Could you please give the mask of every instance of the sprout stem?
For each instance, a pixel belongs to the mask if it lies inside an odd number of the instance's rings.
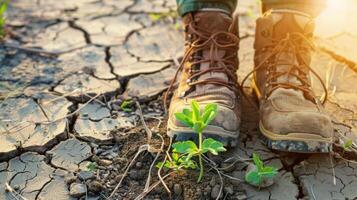
[[[199,183],[201,181],[203,174],[204,171],[202,170],[204,170],[203,167],[201,152],[202,148],[202,131],[200,132],[198,132],[199,138],[199,150],[200,152],[198,156],[199,156],[200,172],[197,182]]]

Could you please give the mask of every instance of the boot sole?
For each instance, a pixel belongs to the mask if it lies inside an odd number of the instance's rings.
[[[203,138],[212,138],[223,143],[225,147],[236,147],[238,142],[239,132],[239,130],[231,132],[231,131],[224,130],[223,128],[216,126],[208,125],[206,129],[203,133]],[[190,129],[186,127],[180,127],[173,125],[175,124],[170,123],[170,119],[168,122],[167,129],[167,135],[175,141],[185,141],[190,140],[195,142],[198,143],[198,134]]]
[[[302,153],[328,153],[332,151],[332,138],[325,138],[319,135],[306,133],[290,133],[286,135],[277,134],[267,130],[263,126],[261,120],[259,123],[259,128],[262,134],[265,138],[268,148],[275,150],[287,152]]]
[[[325,138],[319,135],[306,133],[290,133],[286,135],[277,134],[272,132],[265,129],[261,121],[260,120],[259,125],[260,131],[264,137],[266,145],[271,149],[285,152],[300,153],[327,153],[332,152],[333,138]],[[261,95],[259,89],[258,89],[254,79],[252,81],[252,88],[259,104],[259,99]]]

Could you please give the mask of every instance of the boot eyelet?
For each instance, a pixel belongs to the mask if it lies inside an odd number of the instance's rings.
[[[262,30],[261,32],[262,36],[267,37],[271,36],[270,35],[269,31],[267,30]]]

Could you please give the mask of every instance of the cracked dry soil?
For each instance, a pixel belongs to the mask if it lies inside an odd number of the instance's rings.
[[[177,63],[182,55],[182,30],[177,26],[181,20],[174,14],[176,7],[174,0],[64,0],[60,2],[52,0],[12,0],[7,14],[9,35],[0,47],[0,200],[12,200],[16,199],[41,200],[107,199],[121,179],[126,168],[141,146],[147,142],[147,136],[135,103],[131,103],[132,112],[124,112],[120,107],[122,100],[131,99],[140,102],[145,121],[153,133],[152,145],[161,146],[160,134],[168,145],[168,139],[165,133],[165,116],[161,98],[176,70]],[[357,198],[357,165],[353,160],[357,160],[355,152],[344,152],[344,157],[352,160],[352,163],[336,157],[331,160],[329,155],[302,155],[273,152],[266,148],[257,127],[258,111],[245,100],[242,128],[238,146],[228,151],[221,157],[210,157],[225,174],[221,179],[212,167],[206,165],[206,172],[202,183],[196,184],[196,171],[190,171],[180,174],[172,174],[165,180],[173,199],[268,199],[287,200],[294,199],[341,200]],[[330,93],[326,108],[333,118],[336,136],[336,150],[340,151],[342,142],[349,138],[356,141],[357,125],[357,89],[350,84],[357,82],[356,69],[357,59],[351,54],[357,44],[354,30],[341,31],[336,28],[332,36],[324,33],[323,19],[319,21],[316,41],[321,50],[314,55],[312,65],[327,85]],[[237,75],[241,79],[253,67],[253,51],[255,18],[259,13],[259,6],[256,1],[240,0],[238,10],[240,17],[240,69]],[[143,152],[137,158],[120,187],[114,195],[114,199],[134,199],[143,192],[156,153]],[[242,182],[247,164],[235,158],[250,158],[253,152],[258,153],[267,165],[278,167],[279,173],[273,186],[259,190]],[[158,185],[143,199],[169,199],[169,194],[162,185]],[[151,170],[151,185],[158,181],[156,167]],[[356,15],[357,4],[351,4],[351,8],[345,12],[352,16]],[[314,88],[318,94],[322,92],[315,79]],[[88,172],[88,166],[94,163],[98,165]],[[244,90],[250,95],[248,83]],[[158,159],[163,160],[162,154]]]

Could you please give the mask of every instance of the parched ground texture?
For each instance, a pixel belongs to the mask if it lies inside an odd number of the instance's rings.
[[[7,14],[9,34],[0,47],[0,200],[25,199],[29,200],[106,199],[118,184],[126,168],[140,146],[146,143],[146,136],[135,101],[140,103],[145,121],[155,134],[165,135],[165,118],[161,97],[175,73],[177,64],[182,54],[183,41],[180,20],[175,12],[176,6],[174,0],[16,0],[12,0]],[[190,171],[183,175],[171,176],[166,180],[174,199],[277,199],[281,200],[300,199],[315,199],[320,200],[357,198],[357,164],[337,158],[333,155],[296,155],[273,152],[265,147],[257,127],[257,110],[245,102],[241,135],[238,146],[223,156],[229,160],[212,157],[227,176],[242,180],[248,164],[239,162],[238,158],[250,158],[253,152],[259,153],[266,163],[279,168],[279,174],[273,186],[261,190],[224,176],[222,194],[218,197],[221,184],[219,177],[213,170],[207,172],[202,184],[195,183],[196,172]],[[357,74],[357,26],[353,24],[342,30],[341,24],[332,25],[328,13],[324,13],[318,21],[316,42],[318,50],[314,55],[312,65],[322,78],[329,90],[329,99],[325,106],[333,118],[336,136],[336,148],[350,137],[356,142],[357,126]],[[238,10],[240,17],[240,69],[237,75],[241,80],[252,68],[255,19],[259,14],[258,1],[240,0]],[[113,199],[133,199],[143,192],[150,165],[155,157],[155,153],[141,153]],[[168,199],[168,194],[160,184],[143,199]],[[350,3],[343,13],[353,18],[356,14],[357,4],[349,0],[343,0]],[[131,112],[124,112],[120,106],[125,99],[133,99]],[[344,156],[352,160],[357,158],[353,153],[344,151]],[[322,90],[317,81],[313,81],[317,94]],[[156,169],[152,169],[153,183],[157,182]],[[245,90],[249,95],[250,91],[248,82]],[[93,163],[97,163],[93,170],[89,170]]]

